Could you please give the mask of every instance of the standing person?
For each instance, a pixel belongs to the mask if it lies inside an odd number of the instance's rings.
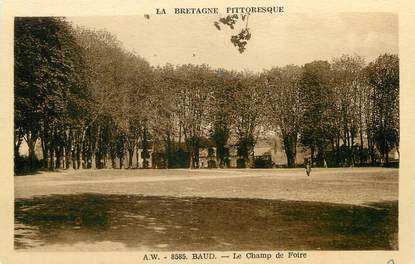
[[[308,177],[309,175],[310,177],[311,169],[311,159],[307,158],[306,158],[304,162],[305,169]]]

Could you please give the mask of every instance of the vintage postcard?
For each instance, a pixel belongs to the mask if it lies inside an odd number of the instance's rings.
[[[369,0],[348,2],[318,1],[307,3],[300,1],[120,1],[22,1],[1,2],[1,92],[1,169],[0,264],[27,263],[364,263],[402,264],[413,263],[413,174],[414,92],[411,88],[414,81],[414,6],[407,2]]]

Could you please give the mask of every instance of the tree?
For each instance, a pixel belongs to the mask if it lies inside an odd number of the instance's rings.
[[[88,167],[88,162],[92,168],[96,168],[96,157],[98,146],[97,144],[105,125],[103,121],[107,122],[109,118],[116,127],[127,129],[123,124],[117,123],[120,109],[124,97],[119,95],[124,93],[125,89],[121,86],[125,83],[124,72],[125,55],[117,39],[112,35],[105,31],[97,31],[81,28],[77,28],[76,33],[77,40],[85,51],[85,62],[88,69],[88,84],[87,88],[90,95],[89,106],[91,110],[79,124],[73,128],[78,135],[76,143],[77,146],[76,151],[82,151],[82,156],[86,157],[90,157],[90,160],[83,160],[85,166],[80,166],[81,159],[78,162],[77,168],[84,167]],[[89,132],[89,139],[86,138],[86,132]],[[100,142],[106,145],[108,142]],[[82,149],[82,145],[87,146]],[[81,155],[77,154],[78,158]],[[117,142],[121,139],[118,138]]]
[[[228,165],[227,162],[229,154],[228,142],[231,135],[232,121],[232,106],[233,108],[232,100],[238,81],[238,77],[236,73],[232,72],[228,72],[223,69],[219,69],[216,73],[216,81],[213,90],[213,95],[210,99],[210,107],[211,111],[208,115],[209,121],[211,125],[210,132],[212,140],[215,142],[217,163],[221,169],[222,168]]]
[[[178,94],[178,114],[181,126],[182,126],[186,144],[190,159],[189,162],[189,167],[194,169],[198,164],[199,156],[200,138],[205,135],[207,124],[206,116],[207,110],[208,100],[211,95],[211,88],[210,88],[214,75],[213,71],[206,65],[197,66],[191,65],[184,65],[177,68],[180,80],[180,89],[177,90]]]
[[[399,60],[397,55],[385,54],[380,56],[373,62],[369,64],[367,68],[369,85],[373,87],[373,92],[372,96],[373,104],[373,118],[371,124],[370,124],[373,131],[374,140],[378,149],[387,165],[389,162],[389,152],[395,147],[399,147]]]
[[[264,91],[262,88],[259,76],[246,72],[242,74],[239,74],[235,91],[232,98],[233,103],[232,106],[232,119],[233,129],[238,141],[238,154],[241,158],[241,162],[240,166],[245,167],[251,167],[253,163],[253,154],[255,143],[260,133],[261,127],[259,126],[263,123],[264,111]]]
[[[334,58],[332,64],[333,88],[335,92],[334,102],[333,100],[335,117],[333,126],[334,132],[334,137],[332,141],[333,149],[335,144],[336,157],[338,163],[340,160],[340,139],[343,143],[344,149],[347,151],[346,156],[347,161],[341,161],[350,164],[355,164],[355,155],[354,151],[355,141],[359,132],[360,136],[360,161],[363,162],[363,141],[364,129],[363,114],[366,101],[366,91],[362,71],[364,67],[364,59],[358,56],[344,55],[338,58]]]
[[[330,64],[326,61],[315,61],[304,65],[303,72],[300,83],[300,89],[301,105],[303,114],[301,120],[301,134],[300,139],[303,145],[310,148],[312,161],[317,152],[316,160],[319,166],[323,166],[325,159],[325,149],[333,133],[333,121],[334,117],[332,114],[333,91],[331,85],[331,79]]]
[[[238,34],[232,35],[230,39],[231,43],[236,47],[237,47],[239,52],[242,53],[246,50],[246,46],[248,42],[251,38],[251,33],[248,24],[250,14],[248,13],[246,14],[239,14],[241,15],[236,14],[228,15],[224,17],[219,18],[219,20],[214,22],[214,26],[219,30],[221,30],[221,24],[227,26],[232,30],[234,30],[237,23],[240,20],[243,25]]]
[[[362,57],[345,55],[334,59],[331,64],[325,61],[315,61],[300,67],[292,65],[259,73],[233,72],[220,69],[214,70],[206,65],[183,65],[152,68],[145,59],[124,49],[116,37],[107,32],[72,27],[62,18],[15,18],[15,139],[14,150],[16,161],[23,161],[18,149],[25,140],[29,148],[28,167],[38,166],[34,145],[41,141],[43,166],[50,169],[72,168],[107,168],[109,158],[114,169],[117,158],[121,167],[133,168],[133,156],[143,159],[143,167],[147,167],[151,152],[156,154],[157,166],[174,167],[197,167],[199,163],[199,148],[205,145],[216,146],[217,163],[221,168],[228,164],[229,146],[236,143],[239,158],[237,165],[243,167],[252,167],[255,143],[261,133],[275,132],[281,137],[289,168],[296,165],[297,140],[310,150],[318,165],[323,165],[329,144],[336,153],[338,163],[354,164],[359,146],[360,164],[366,161],[364,143],[368,148],[372,162],[376,162],[377,150],[385,162],[389,162],[388,154],[394,147],[399,151],[399,60],[397,55],[384,54],[364,68],[364,61]],[[218,22],[233,28],[237,19],[245,20],[247,29],[247,17],[231,16]],[[242,53],[245,48],[248,30],[237,45]],[[355,144],[360,136],[360,145]]]
[[[91,111],[89,119],[85,119],[85,123],[79,126],[82,142],[85,138],[84,134],[88,131],[94,132],[88,140],[88,147],[85,151],[91,158],[90,165],[94,168],[101,163],[101,158],[106,159],[103,155],[108,153],[99,153],[98,141],[109,118],[116,127],[117,147],[126,151],[116,153],[120,160],[124,160],[124,155],[128,153],[128,167],[132,167],[133,152],[138,151],[138,143],[143,124],[150,119],[151,111],[151,102],[150,97],[152,81],[152,71],[147,61],[133,53],[125,51],[117,39],[107,31],[96,31],[78,28],[77,33],[77,40],[85,50],[86,56],[85,60],[89,70],[89,84]],[[123,140],[125,145],[123,148],[120,147]],[[100,141],[107,146],[107,142]],[[97,153],[100,159],[96,160]],[[115,139],[106,138],[110,141]]]
[[[72,29],[63,18],[33,17],[29,18],[15,18],[15,109],[16,113],[15,117],[16,143],[20,142],[20,137],[24,136],[29,148],[29,157],[32,162],[36,159],[34,147],[39,137],[42,143],[44,166],[54,170],[55,165],[59,166],[62,153],[69,151],[65,148],[65,134],[70,121],[74,117],[69,110],[76,106],[82,108],[85,94],[81,91],[84,84],[84,76],[82,51],[75,39]],[[55,163],[55,155],[58,155]]]
[[[279,134],[283,143],[284,149],[287,159],[287,167],[295,167],[296,161],[296,156],[297,142],[300,130],[301,122],[300,124],[302,114],[300,92],[300,82],[302,75],[302,70],[299,66],[289,65],[282,68],[274,68],[264,73],[264,83],[266,91],[265,102],[266,100],[266,108],[267,122],[272,129]]]
[[[153,87],[155,87],[157,92],[154,95],[153,107],[156,111],[150,124],[153,137],[154,145],[160,153],[160,157],[163,157],[163,162],[165,167],[170,168],[175,167],[184,162],[181,158],[183,158],[183,155],[177,155],[178,151],[182,142],[182,126],[179,117],[179,110],[178,106],[179,102],[179,92],[181,81],[178,73],[172,65],[168,64],[161,68],[162,67],[154,68],[154,82]],[[185,151],[182,148],[181,151]]]

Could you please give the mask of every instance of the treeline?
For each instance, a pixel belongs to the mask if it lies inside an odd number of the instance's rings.
[[[388,153],[395,148],[399,151],[399,60],[397,55],[383,54],[367,65],[362,57],[345,55],[330,61],[314,61],[301,66],[287,65],[258,73],[229,71],[222,69],[213,69],[206,65],[189,65],[153,67],[143,58],[123,48],[120,42],[108,32],[73,27],[62,18],[15,18],[15,144],[15,171],[37,168],[57,169],[62,168],[121,168],[124,163],[133,166],[133,157],[142,157],[143,168],[148,166],[151,150],[155,159],[165,167],[198,167],[199,149],[208,141],[215,145],[217,161],[220,167],[226,166],[230,142],[236,142],[238,155],[247,167],[253,164],[252,154],[257,138],[272,131],[281,137],[289,168],[295,166],[298,146],[309,149],[314,163],[322,167],[327,160],[336,166],[389,162]],[[18,152],[23,141],[27,143],[29,155],[26,160]],[[35,144],[40,141],[42,155],[40,160],[36,155]]]

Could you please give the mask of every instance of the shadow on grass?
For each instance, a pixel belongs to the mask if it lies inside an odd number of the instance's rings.
[[[20,249],[42,246],[51,246],[57,250],[63,245],[69,246],[79,242],[90,244],[98,242],[118,242],[125,246],[126,250],[135,250],[141,248],[148,248],[154,250],[337,250],[396,250],[398,235],[398,202],[388,202],[371,204],[367,206],[358,206],[311,202],[254,199],[229,199],[188,197],[182,198],[123,195],[81,194],[79,195],[55,195],[36,197],[32,199],[16,199],[15,204],[15,248]]]
[[[41,174],[41,170],[32,170],[28,171],[16,171],[14,172],[14,176],[20,177],[21,176],[32,176],[37,174]]]

